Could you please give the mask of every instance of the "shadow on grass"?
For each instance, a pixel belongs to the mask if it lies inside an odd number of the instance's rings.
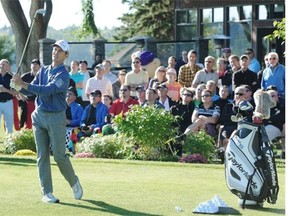
[[[7,165],[25,166],[34,165],[36,164],[36,159],[26,158],[18,158],[14,157],[16,158],[10,157],[0,157],[0,164]]]
[[[263,214],[267,215],[269,212],[273,213],[285,215],[285,209],[281,209],[277,208],[279,209],[273,208],[268,208],[264,207],[262,208],[257,208],[257,211],[263,211]]]
[[[121,215],[130,216],[128,215],[135,216],[162,216],[158,214],[141,213],[143,212],[133,211],[131,211],[126,209],[111,205],[107,203],[101,201],[89,200],[84,200],[86,199],[82,200],[82,201],[90,203],[94,205],[96,207],[94,207],[83,205],[60,202],[60,205],[65,205],[74,207],[87,209],[110,213],[117,215]]]

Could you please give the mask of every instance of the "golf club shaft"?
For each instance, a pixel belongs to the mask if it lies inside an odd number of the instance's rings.
[[[38,14],[35,14],[34,18],[33,18],[31,26],[29,31],[28,36],[25,43],[24,49],[23,49],[21,57],[19,62],[18,65],[16,72],[17,75],[20,71],[20,67],[23,61],[23,59],[26,53],[27,48],[31,35],[32,31],[35,21],[36,15]]]

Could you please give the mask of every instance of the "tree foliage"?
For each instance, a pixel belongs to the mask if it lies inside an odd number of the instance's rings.
[[[174,0],[122,0],[122,3],[127,3],[131,12],[123,14],[123,16],[119,18],[122,22],[123,26],[116,28],[117,34],[113,39],[120,41],[124,41],[132,37],[137,36],[143,36],[143,35],[152,37],[158,40],[170,40],[174,38],[173,30],[174,18]]]
[[[46,37],[47,29],[48,25],[52,12],[52,0],[31,0],[31,3],[29,13],[30,22],[31,24],[36,11],[41,8],[44,8],[45,3],[46,12],[44,16],[38,15],[36,17],[34,26],[26,52],[20,71],[23,72],[30,70],[30,63],[33,58],[39,58],[39,45],[38,40]],[[30,30],[30,27],[26,18],[19,0],[0,0],[3,9],[8,19],[15,37],[16,45],[16,62],[18,66],[24,47],[24,46]]]
[[[101,37],[100,33],[97,28],[94,21],[93,2],[93,0],[82,0],[82,10],[84,18],[82,22],[80,34],[79,33],[80,38],[83,38],[88,36],[92,34],[94,38],[98,36]]]
[[[8,59],[10,63],[12,63],[14,62],[13,58],[12,58],[15,51],[15,47],[13,46],[13,42],[11,38],[8,35],[4,34],[0,34],[0,59]]]
[[[273,22],[273,26],[277,28],[277,29],[273,31],[273,33],[266,36],[265,35],[265,39],[274,40],[272,39],[278,38],[276,39],[281,39],[283,40],[282,45],[285,41],[285,18],[284,18],[280,21],[275,21]]]

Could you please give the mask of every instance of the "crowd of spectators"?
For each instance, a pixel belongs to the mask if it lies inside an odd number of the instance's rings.
[[[268,92],[278,105],[271,109],[271,118],[264,121],[270,141],[285,134],[285,67],[279,63],[278,53],[272,52],[265,55],[263,68],[255,57],[253,49],[249,48],[240,56],[234,55],[230,48],[225,48],[221,51],[223,55],[217,59],[211,56],[207,56],[202,64],[197,62],[197,54],[196,50],[183,51],[180,60],[171,55],[167,60],[168,66],[161,65],[155,71],[155,76],[149,78],[148,74],[141,66],[141,58],[134,56],[131,60],[132,71],[120,70],[116,76],[111,70],[111,61],[103,59],[93,66],[93,72],[89,71],[87,61],[85,60],[71,62],[69,75],[72,83],[66,95],[67,109],[66,113],[67,133],[71,138],[74,133],[73,140],[74,144],[78,140],[95,133],[99,133],[105,124],[111,123],[111,118],[121,114],[124,119],[131,107],[135,105],[148,106],[154,106],[160,109],[164,109],[176,116],[180,116],[179,120],[173,125],[179,129],[179,138],[190,133],[196,133],[200,130],[204,130],[216,139],[217,147],[225,149],[232,133],[237,128],[237,122],[233,121],[239,112],[239,104],[244,101],[251,105],[250,113],[246,113],[248,121],[253,113],[254,106],[253,95],[256,90],[260,88]],[[0,111],[4,114],[7,133],[12,133],[13,111],[12,97],[18,98],[22,111],[20,128],[27,124],[26,128],[31,128],[31,109],[35,94],[25,98],[9,88],[9,65],[8,60],[2,59],[1,64],[0,103],[4,105]],[[32,81],[36,69],[41,67],[39,59],[33,59],[31,63],[31,72],[25,75]],[[74,151],[71,140],[67,140],[66,144],[70,151]],[[176,145],[179,155],[182,155],[182,147]],[[285,151],[285,145],[282,150]],[[26,110],[22,107],[26,106]]]

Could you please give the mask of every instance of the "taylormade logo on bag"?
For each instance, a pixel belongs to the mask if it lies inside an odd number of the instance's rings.
[[[271,153],[270,154],[267,150],[265,154],[266,155],[267,161],[269,164],[271,175],[272,185],[275,186],[277,185],[276,175],[276,171],[275,171],[273,163],[273,159]]]
[[[235,155],[234,157],[233,155],[230,151],[231,154],[227,154],[229,155],[228,160],[229,161],[231,162],[232,166],[233,166],[239,170],[248,181],[250,176],[249,174],[246,170],[245,171],[241,163],[240,163],[235,159]],[[251,182],[251,186],[255,189],[259,188],[258,187],[255,181],[252,180]]]

